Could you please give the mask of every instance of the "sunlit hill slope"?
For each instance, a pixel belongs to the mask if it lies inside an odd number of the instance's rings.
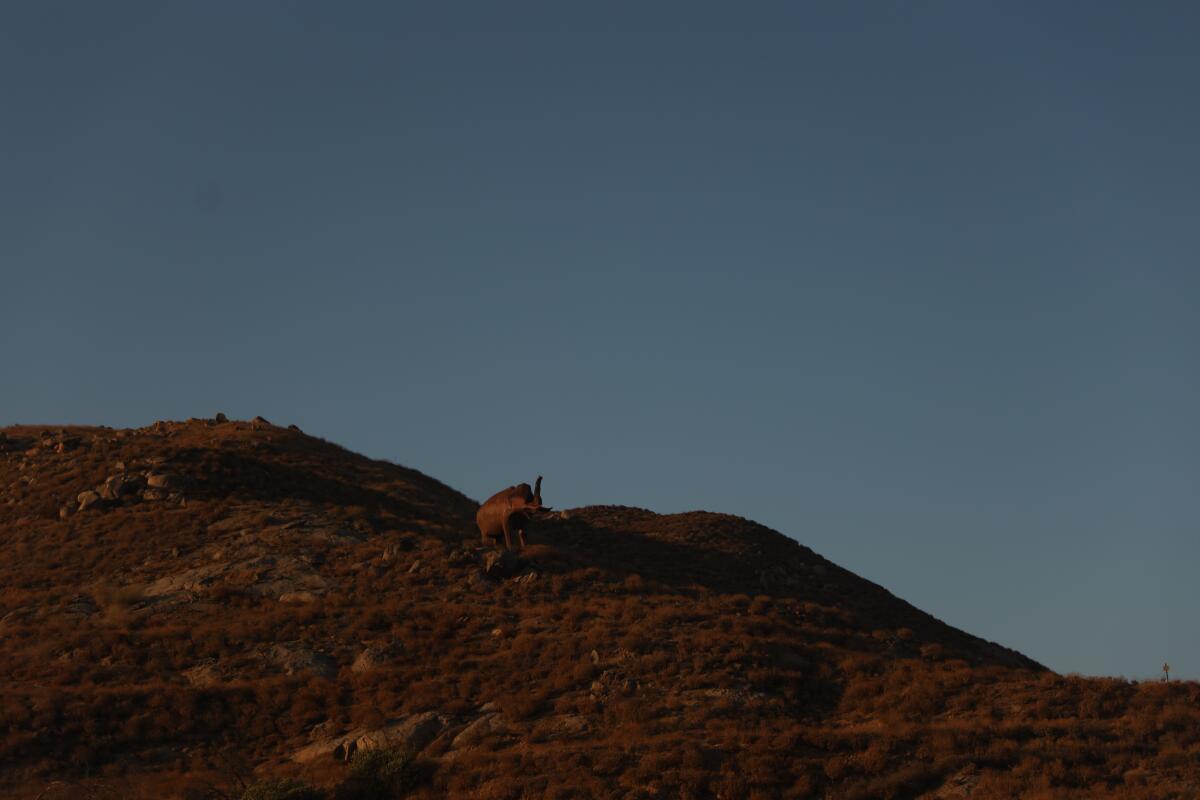
[[[707,512],[667,515],[617,505],[547,513],[530,530],[531,545],[516,558],[499,559],[478,541],[473,500],[420,472],[357,455],[295,429],[218,417],[136,429],[12,427],[0,432],[0,794],[13,797],[230,798],[284,776],[309,785],[309,798],[383,796],[349,779],[369,751],[403,754],[408,774],[399,792],[425,798],[1060,798],[1200,796],[1200,686],[1058,676],[1014,651],[950,627],[782,535],[743,518]],[[547,476],[546,500],[553,505],[553,486],[569,476]]]

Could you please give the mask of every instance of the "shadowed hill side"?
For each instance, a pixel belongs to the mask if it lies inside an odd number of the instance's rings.
[[[562,521],[542,522],[547,538],[567,546],[572,566],[599,566],[621,575],[631,575],[673,586],[702,586],[711,591],[729,594],[766,595],[839,608],[850,626],[866,634],[876,630],[907,630],[905,638],[889,640],[887,647],[915,656],[922,645],[936,645],[948,654],[978,665],[994,664],[1042,670],[1042,666],[1016,652],[951,628],[879,587],[835,565],[794,540],[750,520],[730,515],[702,511],[662,515],[643,509],[615,506],[599,506],[572,510],[557,517]]]
[[[475,503],[430,477],[264,421],[165,422],[135,430],[18,427],[0,434],[0,797],[228,798],[254,782],[285,775],[312,783],[332,799],[360,751],[414,753],[422,779],[411,795],[426,798],[942,798],[1195,796],[1200,783],[1200,689],[1193,683],[1147,683],[1057,676],[1017,653],[950,627],[775,532],[743,518],[705,512],[665,515],[614,505],[541,516],[519,556],[482,547],[474,523]]]

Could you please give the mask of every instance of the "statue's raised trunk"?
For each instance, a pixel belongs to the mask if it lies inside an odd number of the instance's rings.
[[[542,480],[542,476],[538,476],[537,481],[536,479],[533,495],[533,504],[537,506],[542,506],[542,501],[540,493],[540,488]]]

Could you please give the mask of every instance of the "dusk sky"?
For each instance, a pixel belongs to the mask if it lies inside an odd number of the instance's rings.
[[[1151,677],[1168,661],[1174,676],[1200,678],[1200,268],[1200,7],[1192,3],[519,3],[79,2],[4,2],[0,18],[0,423],[146,425],[158,419],[257,415],[426,472],[476,498],[544,474],[544,500],[557,508],[611,502],[670,512],[701,508],[753,517],[953,625],[1016,649],[1060,672]]]

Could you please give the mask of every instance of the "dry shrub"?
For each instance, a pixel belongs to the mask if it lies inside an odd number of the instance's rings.
[[[137,584],[120,585],[106,581],[101,581],[90,588],[91,594],[100,610],[105,623],[114,627],[128,626],[133,619],[132,608],[143,599],[145,589],[143,585]]]
[[[0,504],[0,536],[8,557],[0,566],[0,777],[129,772],[167,786],[141,795],[165,797],[231,750],[260,763],[278,763],[314,730],[372,726],[409,712],[436,711],[466,723],[490,700],[498,700],[507,730],[454,753],[454,769],[437,774],[418,796],[616,797],[914,797],[935,788],[969,761],[979,772],[974,798],[1186,797],[1200,770],[1200,688],[1193,684],[1062,677],[995,659],[994,651],[876,595],[850,593],[833,570],[792,590],[765,589],[757,568],[776,565],[768,535],[748,523],[689,515],[662,519],[622,509],[594,512],[613,527],[576,530],[548,522],[526,554],[540,575],[532,584],[480,584],[470,528],[474,505],[432,480],[298,435],[228,424],[215,445],[211,427],[197,426],[127,444],[97,442],[86,459],[63,458]],[[234,515],[250,520],[274,553],[303,552],[330,588],[316,605],[286,606],[252,591],[259,577],[252,569],[205,593],[194,606],[140,602],[135,583],[208,562],[213,552],[238,560],[238,534],[208,527]],[[63,495],[103,480],[113,460],[170,458],[195,487],[184,510],[139,503],[56,520]],[[385,666],[333,680],[284,673],[269,655],[278,644],[333,653],[347,667],[365,643],[401,644]],[[587,733],[564,737],[557,715],[582,714]],[[18,482],[17,462],[0,454],[0,486]],[[66,610],[87,586],[100,614]],[[315,777],[332,787],[345,768],[329,763]],[[208,667],[214,683],[191,685],[182,677]],[[812,557],[789,543],[787,552],[813,565]]]

